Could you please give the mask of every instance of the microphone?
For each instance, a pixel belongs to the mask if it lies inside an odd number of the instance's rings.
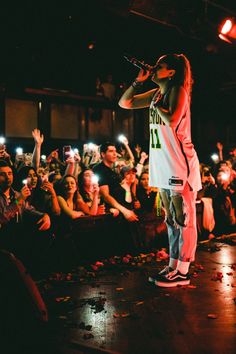
[[[126,54],[125,56],[124,54],[124,58],[129,62],[140,69],[142,69],[148,71],[152,71],[153,69],[153,67],[148,64],[144,63],[143,63],[134,57],[131,56]]]

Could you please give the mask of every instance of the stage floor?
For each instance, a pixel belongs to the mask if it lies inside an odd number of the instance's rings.
[[[48,330],[52,352],[65,354],[84,353],[122,353],[126,354],[183,353],[212,353],[226,354],[235,353],[236,347],[236,254],[234,245],[215,242],[213,248],[209,249],[207,245],[198,247],[196,255],[196,261],[191,268],[192,278],[190,286],[186,286],[174,288],[159,288],[147,282],[148,275],[152,274],[166,263],[165,259],[157,262],[145,257],[130,260],[134,264],[118,263],[110,266],[98,264],[98,270],[80,268],[77,273],[67,274],[67,280],[64,274],[57,274],[48,284],[41,282],[37,283],[43,290],[43,295],[49,311],[49,319]]]
[[[48,323],[41,325],[33,325],[23,322],[24,318],[19,319],[12,332],[8,331],[1,342],[2,353],[27,354],[71,354],[94,353],[151,354],[159,353],[172,354],[235,354],[236,346],[236,250],[233,240],[229,242],[214,242],[210,245],[206,243],[198,246],[195,263],[191,267],[191,285],[174,288],[159,288],[147,281],[148,275],[153,274],[167,264],[167,260],[162,259],[163,253],[146,255],[142,254],[136,257],[122,259],[118,257],[113,257],[103,263],[82,265],[71,272],[63,272],[53,273],[50,277],[35,281],[41,293],[48,310],[49,318]],[[16,323],[13,317],[12,324]],[[18,296],[14,294],[16,301]]]

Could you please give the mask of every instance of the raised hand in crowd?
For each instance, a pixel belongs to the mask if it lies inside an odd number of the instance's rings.
[[[31,192],[28,186],[26,185],[24,185],[20,191],[20,193],[17,199],[18,199],[19,203],[21,201],[25,201],[31,194]]]
[[[41,150],[41,146],[44,140],[44,135],[42,134],[41,133],[39,129],[36,128],[32,131],[32,135],[34,139],[35,144],[32,157],[32,164],[35,168],[37,171],[40,166],[40,160]]]
[[[32,135],[34,139],[35,143],[35,144],[42,145],[42,144],[44,141],[44,135],[42,134],[41,133],[39,129],[35,128],[32,132]]]
[[[121,143],[123,143],[126,150],[127,156],[126,160],[128,160],[131,165],[133,165],[135,161],[135,159],[132,151],[129,145],[129,142],[126,136],[122,135],[121,135],[119,139]]]
[[[223,144],[221,142],[217,142],[216,146],[218,150],[219,158],[220,161],[224,160],[223,159]]]
[[[137,176],[140,176],[143,170],[143,165],[144,167],[145,162],[148,158],[148,154],[145,153],[147,152],[142,151],[140,157],[140,161],[138,163],[136,167],[137,169]]]

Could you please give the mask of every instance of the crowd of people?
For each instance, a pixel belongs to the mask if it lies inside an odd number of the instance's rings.
[[[166,238],[165,210],[162,206],[159,189],[149,187],[149,158],[147,153],[137,144],[134,149],[130,147],[128,140],[124,135],[120,137],[119,149],[113,142],[106,142],[100,146],[85,143],[83,153],[66,148],[53,150],[47,157],[41,155],[44,136],[38,129],[34,129],[32,133],[34,144],[33,153],[17,154],[13,158],[7,151],[6,145],[2,145],[0,165],[0,248],[13,252],[29,266],[33,263],[37,269],[43,265],[44,257],[51,257],[50,251],[62,261],[66,259],[64,252],[69,253],[68,258],[77,258],[76,250],[80,246],[74,239],[80,231],[80,220],[87,223],[98,244],[103,242],[102,237],[92,220],[102,218],[109,231],[109,246],[113,245],[113,249],[108,249],[108,252],[135,253],[157,247]],[[203,188],[198,194],[197,205],[200,209],[198,224],[199,237],[205,236],[211,233],[216,234],[229,233],[235,231],[235,177],[236,149],[232,149],[229,159],[220,161],[212,167],[201,164],[201,175]],[[93,243],[88,246],[93,249]]]

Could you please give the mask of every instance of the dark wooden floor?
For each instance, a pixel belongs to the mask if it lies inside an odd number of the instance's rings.
[[[191,268],[192,277],[191,286],[168,289],[159,288],[147,282],[147,277],[165,264],[165,261],[156,262],[152,261],[142,263],[140,259],[136,259],[133,265],[119,264],[110,267],[106,266],[100,267],[98,271],[85,271],[82,267],[71,275],[67,275],[67,280],[63,280],[64,274],[58,274],[59,280],[43,281],[37,283],[42,292],[49,311],[49,322],[44,331],[44,351],[39,350],[39,342],[35,344],[35,353],[64,354],[99,353],[148,354],[160,353],[221,354],[236,353],[236,249],[233,244],[215,243],[210,252],[207,246],[197,248],[196,261]],[[34,350],[24,352],[34,354]]]

